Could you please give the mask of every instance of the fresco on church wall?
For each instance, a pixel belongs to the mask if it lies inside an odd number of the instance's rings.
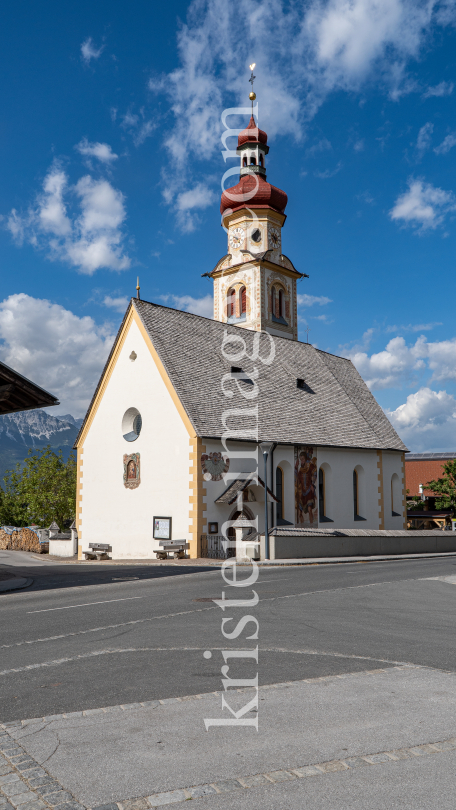
[[[123,478],[124,486],[129,489],[133,489],[138,487],[140,483],[140,453],[134,453],[132,454],[124,454],[123,459]]]
[[[295,526],[317,527],[318,523],[317,480],[317,459],[312,446],[297,445],[294,449],[295,467],[294,466],[295,484]]]
[[[203,476],[205,481],[218,481],[222,479],[224,475],[228,472],[230,464],[230,460],[228,457],[224,458],[220,452],[212,452],[208,454],[204,453],[201,456],[201,461]]]

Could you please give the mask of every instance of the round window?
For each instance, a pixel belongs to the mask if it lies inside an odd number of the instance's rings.
[[[122,422],[122,433],[125,440],[130,442],[134,441],[139,437],[142,426],[142,416],[136,408],[129,408],[125,413]]]

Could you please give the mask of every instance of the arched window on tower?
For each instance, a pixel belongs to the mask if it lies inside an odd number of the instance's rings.
[[[282,318],[284,317],[283,296],[283,292],[280,288],[278,296],[278,309],[277,316]]]
[[[259,160],[260,166],[263,167],[264,167],[264,160],[263,155],[264,154],[260,153]]]
[[[274,286],[272,286],[271,291],[271,314],[273,318],[275,317],[276,313],[276,290]]]
[[[243,158],[243,167],[247,167],[247,158],[245,155]]]
[[[227,319],[231,318],[235,316],[235,290],[231,288],[227,294]]]
[[[246,288],[244,285],[240,290],[239,295],[240,309],[240,313],[241,317],[246,315],[247,304],[246,297]]]
[[[257,165],[256,162],[256,158],[255,156],[251,156],[250,161],[250,165]]]

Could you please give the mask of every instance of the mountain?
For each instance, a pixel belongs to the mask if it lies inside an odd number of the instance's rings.
[[[27,455],[29,448],[40,448],[49,444],[56,453],[60,448],[65,459],[68,458],[83,420],[75,418],[69,414],[54,416],[41,409],[7,414],[0,417],[0,486],[6,470],[14,467],[17,462],[22,462]]]

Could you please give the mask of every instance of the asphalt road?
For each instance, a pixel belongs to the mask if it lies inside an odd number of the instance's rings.
[[[378,668],[405,661],[455,672],[456,585],[428,578],[456,575],[456,558],[262,569],[254,587],[259,596],[258,605],[220,608],[210,598],[252,598],[252,587],[235,588],[224,583],[219,569],[171,566],[74,566],[35,562],[25,553],[0,552],[0,564],[15,563],[14,572],[34,577],[31,589],[0,595],[0,720],[5,721],[113,705],[207,692],[221,688],[222,650],[252,649],[258,642],[246,639],[255,629],[251,622],[236,640],[223,637],[221,619],[232,618],[225,626],[225,633],[232,632],[241,617],[251,613],[259,622],[259,660],[229,658],[229,677],[250,678],[258,671],[261,684]],[[202,655],[207,649],[213,653],[210,659]],[[122,577],[139,577],[129,581],[120,581]]]

